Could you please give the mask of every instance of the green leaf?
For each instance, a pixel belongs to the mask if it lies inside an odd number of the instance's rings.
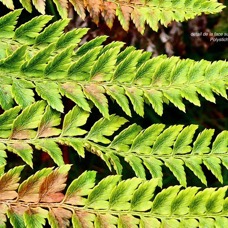
[[[97,121],[92,127],[86,137],[86,139],[91,140],[95,142],[100,142],[106,144],[110,142],[110,140],[103,136],[110,136],[116,131],[125,123],[128,121],[125,118],[114,115],[111,115],[109,119],[107,119],[103,118]]]
[[[52,18],[52,16],[47,15],[43,15],[34,18],[28,22],[23,24],[15,30],[14,39],[15,39],[23,43],[24,42],[28,43],[29,44],[33,44],[35,40],[35,37],[39,35],[39,33],[43,28]]]
[[[129,98],[131,102],[136,113],[143,117],[144,115],[144,105],[143,92],[142,90],[135,87],[129,87],[131,88],[126,87],[124,88],[126,93],[126,94]]]
[[[192,63],[192,60],[187,59],[183,59],[185,60],[179,61],[177,62],[176,67],[174,67],[171,73],[171,75],[170,80],[171,84],[182,84],[186,82],[187,80],[187,73]]]
[[[192,156],[191,158],[184,159],[184,162],[187,167],[200,179],[203,184],[207,185],[207,182],[206,177],[203,171],[201,166],[202,162],[202,159],[199,157]]]
[[[80,47],[76,50],[75,54],[75,58],[78,58],[90,51],[90,50],[99,46],[107,39],[107,36],[102,35],[104,36],[99,36],[94,39],[93,39],[90,41],[85,43]]]
[[[159,219],[148,217],[143,217],[142,215],[140,222],[140,227],[144,228],[148,228],[152,227],[155,228],[159,228],[161,227],[161,223],[157,220]]]
[[[152,106],[154,110],[157,114],[161,116],[163,113],[163,96],[162,92],[152,89],[147,89],[149,90],[144,90],[144,95],[148,100],[149,102]]]
[[[146,211],[152,208],[152,202],[150,201],[153,197],[155,189],[156,188],[158,183],[158,179],[151,179],[153,180],[142,182],[141,184],[138,188],[134,193],[131,202],[131,210],[136,211]]]
[[[0,104],[2,108],[2,109],[6,110],[12,108],[13,106],[13,102],[14,104],[13,98],[11,92],[11,88],[13,87],[9,85],[5,85],[1,86],[0,84]]]
[[[55,80],[63,78],[67,71],[71,61],[71,57],[73,53],[74,46],[73,45],[65,49],[54,57],[51,61],[49,61],[44,71],[45,78],[46,77],[53,79],[51,80],[57,79]]]
[[[185,127],[178,136],[177,139],[174,144],[173,150],[173,154],[185,154],[190,152],[192,148],[188,145],[191,143],[192,143],[193,137],[195,133],[195,132],[198,127],[197,125],[192,125]]]
[[[119,20],[121,25],[125,31],[128,31],[129,30],[129,26],[130,14],[132,10],[133,9],[129,6],[124,6],[124,4],[121,8],[121,5],[118,5],[117,9],[116,7],[116,16],[117,16]]]
[[[58,140],[58,143],[69,146],[71,146],[81,157],[85,158],[85,152],[83,139],[73,138],[60,138],[62,139]]]
[[[85,203],[85,198],[82,197],[87,195],[92,191],[90,190],[94,187],[95,183],[96,172],[94,171],[85,171],[85,172],[72,182],[68,188],[65,195],[64,202],[74,204],[80,205],[84,205]]]
[[[129,145],[131,145],[131,144],[135,138],[141,130],[141,128],[140,126],[136,124],[132,124],[127,128],[122,131],[116,136],[115,136],[113,140],[109,146],[109,147],[114,149],[118,151],[125,152],[127,152],[129,149]]]
[[[191,202],[189,206],[190,213],[193,214],[203,215],[206,211],[206,205],[208,200],[210,196],[214,191],[214,189],[212,188],[208,188],[202,191],[198,192]]]
[[[152,151],[153,154],[171,154],[172,150],[171,146],[173,145],[174,141],[183,127],[182,125],[173,125],[175,126],[171,126],[162,132],[157,138],[153,146]]]
[[[50,44],[49,46],[43,49],[42,49],[38,52],[30,59],[29,60],[24,62],[24,63],[21,67],[21,71],[28,74],[32,73],[33,75],[33,77],[41,77],[39,76],[43,74],[43,71],[46,66],[46,64],[48,60],[50,57],[51,52],[53,52],[54,48],[54,44]]]
[[[98,86],[98,85],[94,83],[93,85],[92,83],[85,86],[84,87],[84,92],[87,98],[91,100],[101,113],[105,118],[110,118],[109,114],[108,105],[108,101],[105,95],[104,96],[105,90],[102,86]]]
[[[57,0],[53,0],[53,1],[55,4],[59,13],[62,18],[67,18],[68,14],[68,1],[60,0],[62,1]]]
[[[151,75],[153,72],[154,61],[153,59],[149,59],[149,60],[142,61],[142,62],[140,66],[141,67],[137,66],[137,71],[134,80],[135,83],[136,81],[136,84],[143,85],[149,85],[151,82]],[[146,52],[142,54],[142,55],[146,53]],[[140,60],[141,59],[137,60],[140,61]]]
[[[46,45],[52,43],[53,43],[59,39],[59,38],[63,33],[64,28],[68,25],[69,21],[68,19],[63,19],[65,20],[60,20],[55,22],[47,27],[36,37],[35,44],[38,45]]]
[[[228,219],[225,217],[218,217],[220,216],[216,217],[215,227],[225,227],[228,221]]]
[[[131,111],[129,107],[129,102],[125,94],[125,90],[121,87],[117,85],[113,85],[111,86],[107,86],[106,89],[107,94],[111,96],[117,103],[128,116],[131,116]]]
[[[29,210],[25,212],[23,216],[24,218],[25,226],[29,228],[34,228],[34,227],[38,228],[42,228],[45,224],[46,223],[45,219],[47,218],[48,211],[41,208],[34,208],[36,209],[30,208]]]
[[[144,179],[146,179],[145,169],[144,169],[141,159],[133,155],[129,155],[125,157],[124,160],[129,163],[132,168],[134,171],[137,177]]]
[[[75,102],[79,107],[88,112],[90,112],[90,107],[87,100],[86,99],[84,93],[83,93],[81,88],[77,83],[73,82],[67,82],[65,83],[60,85],[60,87],[61,85],[60,92],[68,98]]]
[[[136,66],[137,70],[138,69],[143,65],[148,62],[151,57],[152,53],[150,52],[143,52],[140,56],[138,60],[138,62]],[[137,71],[137,73],[136,76],[138,73]],[[136,77],[135,78],[136,80]]]
[[[31,0],[19,0],[22,5],[27,11],[31,13],[32,11],[32,7]]]
[[[210,170],[221,183],[223,183],[223,179],[221,167],[221,160],[219,158],[215,157],[209,157],[207,158],[203,158],[203,162],[208,169],[209,170]]]
[[[27,47],[26,46],[22,46],[17,49],[10,55],[7,58],[0,60],[0,70],[1,68],[6,69],[10,69],[11,73],[13,71],[19,70],[18,69],[23,61],[24,61],[26,51]]]
[[[41,83],[36,82],[36,91],[41,98],[47,101],[48,104],[54,109],[60,112],[63,112],[64,107],[62,102],[58,84],[55,82],[48,81],[44,81]]]
[[[107,51],[113,48],[119,47],[121,49],[124,45],[126,43],[119,41],[111,41],[113,42],[109,43],[108,44],[104,46],[99,54],[99,56],[100,56],[106,52]]]
[[[21,109],[19,106],[17,106],[15,107],[10,109],[6,111],[2,114],[0,116],[0,137],[3,138],[8,138],[10,134],[13,123],[13,122],[18,115],[18,114]]]
[[[216,102],[211,88],[209,84],[205,83],[204,84],[200,84],[200,86],[197,86],[197,92],[205,98],[205,99],[214,103]]]
[[[38,127],[37,138],[43,137],[47,137],[59,135],[61,131],[59,131],[61,130],[54,127],[57,126],[61,123],[60,113],[54,110],[49,106],[47,106],[44,114]]]
[[[151,152],[151,147],[149,146],[152,146],[157,137],[161,132],[164,129],[165,125],[161,124],[153,124],[153,125],[149,127],[145,130],[143,130],[138,134],[134,140],[130,149],[130,151],[139,153],[148,154]]]
[[[14,142],[16,143],[9,144],[7,148],[8,150],[9,151],[10,151],[16,154],[22,158],[24,162],[25,161],[31,168],[33,168],[32,157],[33,150],[31,146],[29,144],[22,142]]]
[[[198,221],[195,219],[190,219],[192,218],[188,219],[184,219],[186,218],[180,220],[180,227],[184,227],[182,228],[186,227],[193,228],[197,228],[198,226]]]
[[[186,189],[180,191],[177,196],[173,201],[171,205],[171,211],[172,215],[185,215],[189,213],[189,205],[193,199],[196,193],[198,192],[199,188],[195,187],[190,187]]]
[[[21,13],[22,10],[20,8],[18,11],[18,9],[11,12],[0,18],[0,29],[1,27],[0,33],[0,37],[7,38],[9,38],[13,37],[14,33],[14,29],[17,22],[18,18]]]
[[[183,165],[184,163],[181,159],[177,159],[170,157],[172,158],[166,159],[165,160],[165,164],[170,170],[174,175],[180,183],[182,185],[185,187],[187,186],[186,175]]]
[[[85,125],[86,122],[89,116],[89,113],[76,106],[73,109],[66,114],[64,119],[62,131],[61,136],[71,136],[84,135],[87,131],[81,129],[78,127]]]
[[[172,201],[174,200],[178,193],[180,189],[180,186],[173,186],[171,187],[170,187],[161,191],[161,192],[157,194],[153,202],[153,206],[151,211],[153,214],[168,215],[171,213],[171,209]]]
[[[18,214],[15,210],[14,212],[11,208],[11,210],[8,210],[7,213],[8,216],[11,224],[14,228],[15,227],[26,228],[25,224],[23,220],[23,216]]]
[[[121,181],[114,189],[111,194],[109,202],[110,208],[110,209],[117,210],[129,210],[131,206],[131,205],[128,201],[132,198],[133,194],[138,186],[142,181],[142,180],[137,178],[134,178],[123,181]]]
[[[136,50],[138,51],[133,51],[123,60],[118,64],[115,70],[112,81],[117,81],[121,83],[122,82],[130,82],[134,77],[136,72],[136,68],[137,60],[138,60],[140,55],[142,51],[140,50]]]
[[[110,194],[113,190],[119,181],[120,180],[120,176],[116,176],[118,175],[114,176],[109,176],[99,182],[97,186],[96,185],[90,194],[89,193],[88,199],[86,203],[86,206],[91,207],[95,209],[107,209],[109,205],[108,201]]]
[[[93,66],[90,72],[90,79],[94,81],[106,81],[111,79],[112,74],[111,74],[115,66],[117,56],[120,50],[120,47],[116,47],[106,51],[105,53],[100,56]]]
[[[89,80],[91,70],[102,48],[101,46],[97,46],[99,47],[92,48],[78,59],[72,64],[71,65],[68,71],[68,77],[74,79],[78,81],[83,80]]]
[[[33,87],[34,89],[34,85],[32,82],[24,80],[25,79],[14,79],[13,81],[12,90],[12,94],[14,98],[18,105],[19,104],[23,109],[26,107],[30,105],[35,101],[34,97],[34,93],[32,89]]]
[[[178,220],[174,218],[175,219],[170,218],[172,219],[164,218],[163,217],[162,222],[163,226],[165,227],[169,226],[167,227],[174,228],[179,227],[179,221]]]
[[[0,167],[5,166],[7,162],[6,161],[7,155],[5,151],[1,149],[0,150]],[[0,170],[0,174],[1,176],[1,172]],[[0,145],[1,147],[1,143]]]
[[[110,152],[106,153],[106,154],[109,158],[112,165],[118,175],[121,175],[122,173],[123,168],[120,162],[120,160],[114,153]]]
[[[49,155],[58,166],[60,166],[64,164],[62,153],[62,152],[58,146],[57,143],[50,139],[38,139],[40,140],[36,140],[33,142],[31,143],[39,150],[41,150],[49,154]]]
[[[83,36],[87,33],[89,29],[87,28],[76,28],[78,29],[74,29],[66,33],[61,35],[61,36],[58,40],[56,44],[56,50],[62,49],[72,45],[74,45],[78,44],[81,40],[82,36]]]
[[[204,79],[202,71],[203,72],[204,72],[208,65],[207,61],[206,60],[202,60],[198,62],[193,62],[193,63],[190,68],[188,72],[188,82],[189,84],[202,81]],[[204,84],[200,84],[200,86],[202,85]],[[200,71],[198,70],[201,69]]]
[[[227,189],[227,185],[226,187],[222,187],[212,193],[206,203],[206,207],[207,213],[209,213],[213,214],[221,212],[223,210],[223,206],[224,198],[226,194]]]
[[[136,49],[134,46],[130,46],[126,47],[122,52],[120,52],[117,58],[116,66],[117,65],[119,65],[123,60],[124,62],[125,57],[126,59],[128,55]]]
[[[214,130],[212,129],[206,129],[200,133],[197,137],[197,138],[193,144],[193,146],[192,153],[195,154],[204,154],[209,152],[210,150],[211,149],[207,146],[209,146],[213,135],[214,134]]]
[[[185,106],[183,102],[182,103],[182,99],[179,89],[175,89],[171,88],[169,90],[163,91],[163,95],[178,108],[182,111],[185,112]]]
[[[224,131],[222,132],[217,136],[212,145],[211,153],[216,153],[214,154],[219,153],[219,154],[226,153],[228,150],[228,131]]]
[[[178,61],[177,60],[175,57],[170,57],[172,58],[166,58],[162,59],[160,58],[156,61],[159,62],[160,62],[160,64],[156,66],[156,68],[154,72],[153,71],[152,80],[152,85],[168,85],[169,83],[170,73],[173,67],[173,64]],[[175,94],[175,90],[173,90],[174,95]]]
[[[33,130],[31,129],[37,128],[40,121],[42,117],[45,106],[45,102],[44,101],[40,101],[31,105],[24,109],[20,115],[14,120],[12,128],[11,138],[23,139],[27,138],[31,138],[35,137],[36,132]]]
[[[162,187],[162,179],[163,175],[162,168],[161,166],[164,164],[158,159],[156,159],[152,157],[148,158],[144,158],[143,160],[144,164],[147,168],[151,174],[153,178],[157,178],[158,180],[158,186]]]
[[[227,99],[226,88],[224,84],[224,82],[217,80],[216,83],[211,83],[210,85],[213,91],[218,94],[220,95],[226,99]]]

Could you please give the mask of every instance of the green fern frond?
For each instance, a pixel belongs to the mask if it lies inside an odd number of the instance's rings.
[[[39,171],[25,180],[20,185],[19,181],[23,166],[18,166],[0,175],[0,225],[3,227],[8,218],[13,227],[34,227],[34,223],[38,227],[44,227],[47,221],[52,227],[68,227],[71,222],[73,227],[138,227],[225,227],[228,221],[227,214],[228,206],[227,187],[200,189],[196,187],[190,187],[183,189],[179,186],[174,186],[164,189],[158,189],[158,179],[152,179],[147,181],[139,178],[134,178],[125,180],[121,180],[121,176],[116,175],[107,177],[103,179],[97,184],[95,184],[96,176],[96,172],[92,171],[87,171],[82,174],[76,179],[66,188],[66,180],[71,165],[65,165],[56,169],[50,168],[46,168]],[[62,192],[66,189],[65,194]]]
[[[201,165],[206,166],[220,182],[223,182],[222,171],[222,165],[228,169],[228,131],[223,131],[212,140],[214,133],[214,129],[207,129],[197,134],[196,130],[199,126],[193,125],[184,127],[183,125],[175,125],[167,127],[163,124],[154,124],[144,130],[140,126],[135,124],[129,125],[126,119],[113,114],[108,118],[102,118],[95,122],[89,131],[84,130],[83,127],[86,123],[90,113],[76,106],[65,115],[61,122],[60,113],[46,105],[44,101],[39,101],[29,106],[23,110],[18,106],[5,111],[0,117],[0,165],[5,165],[6,151],[13,152],[23,159],[28,165],[33,166],[32,158],[33,148],[47,152],[57,165],[64,164],[61,151],[59,145],[66,145],[73,148],[80,156],[85,157],[85,150],[95,154],[101,158],[107,165],[110,169],[114,169],[118,174],[122,174],[122,165],[119,158],[122,157],[132,168],[137,176],[145,180],[147,169],[153,177],[160,178],[159,185],[162,186],[162,167],[167,166],[182,186],[187,186],[187,180],[185,168],[189,168],[206,186],[207,180]],[[123,130],[117,135],[118,130]]]
[[[20,11],[15,11],[0,19],[1,28],[0,35],[9,34],[4,38],[0,39],[0,49],[1,53],[0,66],[0,105],[5,110],[11,108],[14,101],[23,108],[33,103],[37,94],[55,110],[63,112],[62,97],[66,96],[86,111],[90,110],[88,103],[89,99],[97,107],[104,117],[109,118],[109,107],[107,95],[116,101],[127,115],[131,116],[129,103],[133,104],[133,108],[140,116],[144,116],[144,102],[151,104],[153,108],[160,116],[163,112],[163,103],[168,101],[184,112],[185,110],[183,98],[200,107],[199,94],[209,101],[215,102],[214,93],[227,98],[226,90],[228,79],[228,63],[224,61],[211,62],[204,60],[197,62],[189,59],[181,60],[177,57],[168,58],[164,56],[149,58],[149,53],[130,48],[120,51],[124,43],[114,42],[106,46],[101,45],[106,40],[105,36],[98,37],[78,47],[81,37],[86,33],[87,29],[79,29],[63,34],[63,30],[69,20],[61,20],[56,22],[39,32],[50,18],[46,16],[37,17],[21,26],[14,31],[15,22]]]
[[[53,0],[61,17],[66,18],[68,14],[68,4],[72,4],[75,10],[82,19],[85,19],[85,10],[87,10],[94,22],[98,24],[100,15],[103,17],[107,25],[112,28],[115,17],[117,17],[124,30],[128,30],[130,20],[132,20],[138,30],[143,34],[145,29],[145,24],[148,24],[153,30],[157,31],[158,29],[159,23],[166,26],[173,21],[177,21],[181,22],[185,20],[191,19],[203,13],[212,14],[220,12],[224,7],[223,5],[214,0],[183,0],[179,1],[173,0],[151,0],[147,1],[141,0],[125,1],[113,0],[115,1],[89,0],[82,1],[70,0]],[[36,1],[30,1],[20,0],[23,7],[30,12],[32,11],[32,4],[41,14],[45,14],[45,10],[46,0]],[[11,9],[14,9],[14,5],[13,0],[1,0],[1,2]]]

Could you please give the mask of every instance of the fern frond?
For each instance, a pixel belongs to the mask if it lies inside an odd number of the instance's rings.
[[[69,227],[71,222],[73,227],[163,227],[169,226],[176,227],[225,227],[228,221],[227,214],[228,203],[227,192],[227,187],[200,189],[196,187],[190,187],[183,189],[179,186],[174,186],[164,189],[158,189],[158,179],[152,179],[147,181],[139,178],[134,178],[125,180],[121,180],[121,176],[115,175],[104,178],[97,184],[95,184],[96,176],[96,171],[87,171],[82,174],[76,179],[66,188],[67,175],[71,165],[65,165],[56,169],[50,168],[46,168],[39,171],[25,180],[20,185],[19,181],[21,172],[23,167],[16,167],[1,175],[0,178],[0,225],[4,227],[7,217],[13,227],[34,227],[34,223],[38,227],[43,227],[47,221],[53,227]],[[66,189],[65,194],[62,192]]]
[[[0,35],[7,33],[6,38],[0,39],[0,49],[1,53],[0,66],[0,105],[5,110],[11,108],[14,101],[23,108],[33,103],[37,95],[47,102],[50,106],[58,111],[63,112],[62,97],[66,96],[86,111],[90,110],[88,103],[89,99],[107,119],[109,118],[108,103],[107,95],[116,101],[127,115],[131,116],[129,102],[140,116],[144,116],[144,102],[150,103],[157,114],[162,115],[164,101],[172,103],[181,110],[185,111],[183,98],[200,107],[199,94],[209,101],[215,102],[214,93],[227,98],[226,92],[228,79],[228,63],[224,61],[211,62],[204,60],[197,62],[189,59],[181,60],[177,57],[168,58],[164,56],[149,58],[149,53],[136,50],[132,47],[122,50],[123,42],[114,42],[106,46],[102,45],[107,36],[98,37],[78,47],[81,37],[86,33],[87,29],[77,29],[64,34],[63,30],[69,20],[60,20],[50,25],[41,32],[38,32],[50,18],[46,16],[37,17],[14,30],[15,23],[19,10],[0,18],[0,24],[7,22],[0,31]]]
[[[82,19],[85,19],[85,10],[87,10],[94,22],[98,24],[100,15],[102,16],[107,25],[112,28],[115,17],[117,17],[124,30],[128,30],[130,21],[131,19],[138,30],[143,33],[145,29],[145,24],[148,24],[153,30],[157,31],[158,29],[159,23],[166,26],[173,21],[181,22],[185,20],[191,19],[203,13],[208,14],[214,14],[220,12],[225,6],[213,0],[183,0],[179,1],[173,0],[151,0],[147,1],[141,0],[124,1],[116,0],[112,1],[92,0],[79,1],[73,0],[53,0],[61,17],[66,18],[68,14],[67,10],[68,8],[68,4],[72,4],[75,10]],[[32,3],[41,14],[45,14],[45,10],[46,0],[36,1],[30,1],[20,0],[23,7],[30,12],[32,11]],[[1,0],[9,9],[14,9],[13,0]]]
[[[44,101],[39,101],[29,106],[23,110],[18,106],[4,112],[0,117],[0,165],[5,165],[6,152],[13,152],[23,159],[26,163],[32,167],[32,156],[34,147],[49,154],[56,164],[60,165],[64,164],[61,151],[58,145],[66,145],[73,148],[80,156],[85,157],[85,150],[95,154],[103,160],[110,169],[114,169],[118,174],[122,174],[122,165],[119,158],[122,157],[132,168],[138,177],[145,179],[147,170],[154,178],[160,178],[159,185],[162,185],[162,167],[167,166],[182,186],[187,186],[186,167],[190,169],[206,186],[207,179],[201,166],[205,165],[221,183],[223,182],[222,171],[222,165],[228,169],[228,131],[223,131],[215,137],[213,129],[205,129],[203,132],[196,133],[198,126],[192,125],[184,127],[183,125],[175,125],[167,127],[163,124],[154,124],[146,129],[142,129],[139,125],[135,124],[129,125],[125,118],[110,114],[109,119],[102,118],[95,122],[89,131],[84,130],[83,127],[86,123],[91,113],[76,106],[66,114],[62,121],[60,117],[61,113],[46,105]]]

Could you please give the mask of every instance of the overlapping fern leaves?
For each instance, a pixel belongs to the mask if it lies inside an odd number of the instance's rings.
[[[121,117],[109,115],[107,95],[117,102],[127,115],[131,116],[129,102],[140,116],[144,115],[143,102],[150,103],[158,114],[162,114],[164,102],[171,102],[180,109],[184,111],[185,107],[182,99],[184,98],[196,105],[200,105],[198,94],[215,103],[213,92],[227,98],[226,90],[228,79],[228,65],[226,61],[211,62],[205,61],[181,60],[176,57],[168,58],[164,56],[150,58],[150,53],[136,50],[132,47],[122,50],[123,42],[113,42],[103,47],[106,37],[101,36],[78,47],[79,41],[88,29],[76,29],[64,34],[63,30],[69,20],[60,20],[43,29],[52,17],[46,16],[37,17],[15,29],[16,21],[22,10],[18,10],[0,18],[0,75],[0,105],[5,111],[0,117],[0,163],[5,164],[6,151],[14,152],[32,167],[32,158],[33,148],[47,152],[58,166],[63,164],[62,153],[59,147],[60,143],[72,147],[83,157],[86,150],[96,154],[104,160],[110,169],[114,168],[119,175],[122,171],[122,165],[119,158],[123,157],[130,165],[138,177],[145,178],[147,169],[153,177],[159,177],[159,185],[162,186],[162,166],[168,167],[182,185],[187,186],[185,167],[188,167],[204,184],[208,183],[201,166],[204,165],[214,174],[219,181],[223,181],[221,170],[222,165],[228,168],[227,151],[228,138],[227,131],[222,132],[213,139],[214,130],[208,129],[197,135],[197,126],[193,125],[185,127],[181,125],[166,127],[162,124],[156,124],[144,130],[136,124],[126,125],[127,120]],[[96,122],[88,132],[82,128],[86,123],[93,105],[97,107],[104,117]],[[59,115],[65,111],[62,101],[63,95],[75,102],[76,106],[61,119]],[[35,97],[39,97],[42,101],[35,102]],[[122,131],[117,135],[116,131],[122,127]]]
[[[89,100],[97,107],[104,117],[109,118],[108,101],[107,96],[115,100],[127,115],[131,116],[131,111],[129,107],[129,103],[133,104],[133,108],[140,116],[144,116],[144,102],[151,104],[153,108],[160,116],[163,112],[163,103],[171,102],[181,110],[185,111],[183,98],[200,107],[199,94],[211,102],[215,102],[214,93],[227,98],[226,90],[228,77],[228,65],[226,61],[209,62],[204,60],[197,62],[189,59],[181,60],[177,57],[160,56],[155,58],[150,58],[151,53],[143,52],[131,46],[122,51],[123,42],[113,42],[105,46],[101,44],[106,40],[105,36],[98,37],[80,46],[77,46],[82,36],[86,33],[87,29],[77,29],[63,34],[63,30],[69,20],[60,20],[43,29],[45,25],[51,18],[47,16],[37,17],[22,25],[14,31],[17,19],[21,11],[19,10],[0,18],[0,49],[1,53],[0,60],[0,72],[2,76],[0,80],[0,105],[5,110],[11,108],[14,102],[24,108],[31,104],[35,101],[35,94],[39,96],[49,104],[55,110],[63,113],[64,109],[61,98],[65,96],[73,101],[85,111],[90,111]]]
[[[222,165],[228,169],[228,131],[222,131],[213,141],[214,129],[206,129],[197,135],[197,125],[192,125],[185,127],[181,125],[176,125],[167,127],[163,124],[155,124],[144,130],[139,126],[135,124],[129,125],[126,119],[112,114],[109,118],[102,118],[95,123],[88,132],[82,128],[86,123],[90,113],[76,106],[64,116],[63,122],[60,118],[61,113],[54,110],[43,101],[39,101],[24,109],[22,112],[18,106],[4,112],[0,117],[0,164],[5,165],[6,151],[12,152],[18,155],[28,164],[33,167],[32,158],[33,148],[47,152],[57,165],[64,165],[62,153],[58,145],[67,145],[73,148],[80,156],[84,157],[85,151],[91,152],[102,158],[109,168],[115,170],[117,174],[122,174],[122,165],[119,158],[122,157],[132,168],[137,176],[146,180],[146,169],[150,172],[152,177],[159,178],[159,185],[162,186],[162,166],[167,166],[177,179],[183,186],[187,186],[186,169],[187,166],[204,184],[208,184],[206,178],[201,165],[205,165],[215,176],[221,182],[223,182],[222,171],[221,169]],[[117,134],[117,130],[123,130]],[[62,122],[62,128],[59,127]]]
[[[112,28],[115,17],[119,19],[120,23],[125,30],[129,30],[129,23],[131,19],[142,34],[145,28],[145,24],[148,24],[153,30],[157,31],[159,22],[166,26],[172,21],[185,21],[203,13],[212,14],[220,12],[225,7],[215,0],[148,0],[150,1],[142,0],[130,0],[132,1],[117,0],[111,1],[95,0],[53,0],[62,18],[66,18],[68,14],[67,10],[70,3],[73,5],[75,10],[82,19],[85,19],[86,15],[85,9],[87,10],[94,21],[98,24],[100,15],[102,16],[107,25]],[[20,0],[23,7],[31,13],[33,4],[40,13],[45,14],[46,0],[37,1],[25,0]],[[1,0],[1,2],[11,9],[14,9],[14,0]]]
[[[23,227],[32,228],[36,225],[36,227],[43,227],[47,220],[51,227],[70,227],[81,228],[86,227],[90,228],[97,227],[143,227],[147,228],[172,227],[226,227],[228,220],[227,216],[228,208],[227,187],[217,188],[209,188],[202,190],[196,187],[190,187],[183,189],[179,186],[172,186],[166,189],[158,190],[158,180],[156,179],[146,181],[139,178],[134,178],[122,181],[119,175],[108,176],[102,180],[97,184],[95,184],[96,174],[94,171],[86,171],[71,183],[64,195],[63,190],[65,190],[67,175],[71,165],[64,165],[54,170],[51,168],[42,169],[19,184],[20,174],[24,167],[20,166],[14,168],[5,173],[1,172],[0,181],[0,226],[5,228],[6,214],[13,226],[23,228]]]
[[[228,210],[227,187],[217,188],[208,188],[201,190],[197,187],[186,187],[188,180],[186,173],[186,168],[190,169],[206,186],[208,180],[203,170],[203,166],[207,167],[219,181],[223,183],[222,168],[228,168],[228,130],[215,135],[213,128],[198,132],[196,125],[185,126],[181,125],[166,126],[162,124],[154,124],[145,129],[136,124],[130,124],[127,119],[114,114],[110,115],[108,97],[115,101],[127,115],[131,116],[131,106],[139,115],[144,116],[144,103],[149,103],[160,116],[163,112],[163,103],[172,103],[181,110],[185,111],[183,98],[200,107],[199,94],[209,101],[215,102],[214,93],[227,98],[226,90],[228,83],[228,65],[226,61],[211,62],[205,61],[181,60],[176,57],[168,58],[164,56],[151,58],[151,54],[131,47],[123,49],[123,42],[114,42],[103,46],[106,36],[101,36],[80,46],[80,42],[87,29],[76,29],[66,33],[62,33],[68,23],[68,19],[58,21],[44,28],[51,19],[50,15],[37,17],[15,29],[21,9],[0,18],[0,105],[4,111],[0,116],[0,227],[5,227],[7,218],[14,227],[43,227],[47,221],[53,228],[64,227],[88,228],[99,227],[149,227],[225,227],[228,222]],[[64,165],[60,145],[71,147],[82,157],[89,152],[96,154],[106,163],[110,170],[114,170],[118,174],[106,177],[96,185],[96,172],[86,171],[76,179],[65,190],[67,177],[71,165]],[[33,150],[40,150],[49,154],[59,168],[46,168],[39,171],[19,184],[21,173],[23,166],[18,166],[5,173],[4,169],[8,152],[16,153],[24,162],[33,167]],[[172,7],[168,3],[181,7],[187,4],[207,10],[220,10],[216,1],[182,1],[152,1],[157,6],[160,2],[160,16],[168,15],[160,21],[164,24],[175,18],[176,10],[170,15],[163,6]],[[163,183],[162,167],[167,167],[182,186],[174,186],[160,190]],[[85,127],[94,105],[104,117],[95,122],[89,130]],[[124,160],[131,166],[137,177],[121,181]],[[69,111],[65,110],[62,100],[64,96],[73,101],[76,105]],[[194,16],[187,6],[188,13],[178,19],[182,20]],[[155,29],[158,19],[150,26]],[[31,7],[31,2],[27,0],[27,8]],[[153,179],[146,180],[150,173]],[[132,15],[137,8],[128,13]],[[12,0],[6,2],[12,5]],[[37,2],[33,1],[35,7]],[[139,22],[144,24],[145,20]]]

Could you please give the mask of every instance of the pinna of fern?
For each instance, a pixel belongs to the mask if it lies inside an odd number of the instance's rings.
[[[168,58],[164,56],[151,58],[151,53],[129,47],[122,50],[123,42],[113,42],[107,45],[101,45],[106,40],[106,36],[100,36],[82,45],[77,45],[88,29],[76,29],[64,34],[63,31],[69,20],[61,20],[49,25],[44,29],[45,25],[50,21],[51,17],[46,15],[37,17],[15,29],[16,23],[21,10],[17,10],[0,18],[0,75],[0,105],[5,110],[13,107],[15,102],[23,108],[32,104],[35,100],[35,95],[43,99],[55,110],[63,112],[62,96],[70,99],[85,111],[90,111],[89,100],[97,107],[104,117],[109,118],[109,106],[107,96],[115,100],[127,115],[131,117],[130,102],[133,108],[140,116],[144,116],[144,102],[151,104],[153,108],[160,116],[163,112],[163,104],[171,102],[180,110],[185,111],[184,98],[195,105],[200,106],[199,94],[209,101],[215,102],[214,93],[227,98],[226,92],[228,77],[228,63],[224,61],[211,62],[204,60],[197,62],[189,59],[181,60],[177,57]]]
[[[214,138],[214,129],[207,129],[197,134],[197,130],[198,126],[192,125],[184,127],[183,125],[175,125],[167,127],[163,124],[154,124],[146,129],[142,129],[139,125],[135,124],[130,125],[125,118],[114,115],[110,115],[109,119],[102,118],[95,122],[93,126],[87,131],[83,129],[90,115],[90,113],[76,106],[66,114],[62,121],[59,112],[46,105],[45,101],[39,101],[29,106],[23,110],[18,106],[5,111],[0,117],[0,165],[5,165],[7,156],[6,152],[13,152],[23,159],[24,162],[33,167],[32,157],[34,148],[48,153],[57,165],[63,165],[62,151],[60,150],[59,145],[65,145],[72,148],[82,157],[89,152],[95,154],[104,161],[111,171],[113,168],[117,174],[122,174],[123,165],[121,161],[121,157],[131,166],[135,173],[139,178],[146,179],[146,173],[150,173],[152,177],[158,178],[158,185],[162,187],[163,179],[162,167],[166,166],[176,178],[182,186],[187,186],[187,181],[186,168],[188,168],[200,179],[203,184],[207,185],[207,179],[201,166],[206,166],[222,184],[223,180],[222,167],[228,168],[228,131],[223,131]]]
[[[86,227],[90,228],[97,227],[101,228],[130,227],[134,228],[185,227],[213,227],[224,228],[228,221],[228,208],[227,187],[215,188],[207,188],[203,190],[197,187],[189,187],[184,189],[180,186],[174,186],[164,189],[158,189],[158,179],[145,180],[138,178],[134,178],[125,180],[121,180],[121,176],[117,175],[108,176],[96,184],[96,172],[92,171],[86,171],[71,183],[64,193],[63,192],[66,186],[67,175],[71,165],[63,165],[56,169],[50,168],[46,168],[39,171],[25,180],[20,184],[19,182],[23,166],[18,166],[5,173],[1,170],[0,177],[0,227],[6,227],[5,223],[8,218],[13,227],[28,228],[38,227],[42,228],[47,222],[54,228],[63,228],[67,227],[82,228]]]
[[[158,30],[159,22],[163,25],[167,26],[170,22],[175,21],[181,22],[195,17],[203,13],[210,14],[214,14],[220,12],[224,7],[223,5],[215,0],[133,0],[129,1],[123,0],[105,0],[107,1],[99,0],[78,0],[80,1],[72,0],[51,0],[49,4],[53,2],[62,18],[67,18],[68,12],[68,5],[72,4],[75,10],[82,19],[85,19],[86,15],[85,10],[89,12],[90,17],[98,24],[100,15],[102,16],[107,25],[112,28],[115,17],[117,17],[123,29],[128,30],[130,21],[131,19],[138,30],[143,33],[145,28],[145,24],[148,24],[152,29],[156,31]],[[45,14],[45,10],[46,0],[38,1],[24,0],[20,0],[23,7],[31,13],[33,4],[40,13]],[[1,2],[11,9],[14,9],[14,0],[1,0]]]

